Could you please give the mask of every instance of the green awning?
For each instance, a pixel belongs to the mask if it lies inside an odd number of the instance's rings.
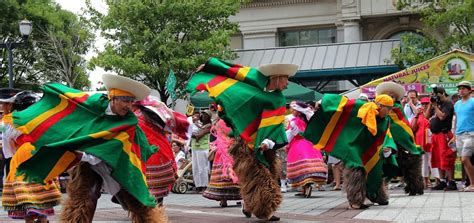
[[[287,89],[284,90],[283,93],[286,98],[287,103],[289,103],[293,100],[298,100],[306,102],[311,101],[316,101],[322,99],[322,94],[305,87],[297,84],[293,82],[289,82]],[[196,107],[207,107],[213,102],[209,97],[207,92],[199,92],[191,97],[191,103]]]

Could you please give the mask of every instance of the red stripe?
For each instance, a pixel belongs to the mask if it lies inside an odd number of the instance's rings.
[[[330,138],[327,143],[325,148],[325,151],[330,152],[332,151],[337,139],[345,126],[350,117],[350,115],[355,104],[356,100],[352,99],[347,101],[346,105],[344,106],[343,111]]]
[[[252,140],[251,137],[253,133],[257,131],[259,124],[262,118],[258,117],[252,121],[245,129],[240,135],[246,142],[250,142]]]
[[[240,67],[230,67],[227,71],[226,76],[228,76],[230,78],[234,78],[238,72],[238,69],[239,71]]]
[[[125,131],[129,128],[130,128],[130,125],[126,124],[127,125],[123,125],[112,128],[108,131],[113,132],[118,132],[122,131],[126,130]]]
[[[75,111],[76,108],[78,103],[82,103],[88,99],[89,95],[85,94],[84,96],[77,98],[69,99],[68,102],[69,103],[67,107],[63,110],[62,111],[55,114],[42,123],[29,134],[27,135],[23,135],[19,137],[18,141],[20,145],[24,143],[25,142],[34,142],[38,140],[49,128],[61,120],[68,115]]]
[[[373,157],[376,152],[377,154],[377,149],[378,145],[382,144],[385,138],[386,134],[385,132],[384,134],[380,134],[380,135],[370,147],[369,149],[365,151],[361,158],[363,165],[364,165]]]
[[[269,110],[263,111],[261,117],[262,115],[262,119],[271,117],[275,116],[284,115],[286,111],[286,107],[284,106],[278,108],[273,110]]]
[[[393,108],[392,111],[395,112],[396,116],[397,114],[398,119],[402,121],[409,126],[410,126],[410,125],[407,119],[405,119],[405,117],[401,110],[402,109],[397,108]]]
[[[135,128],[129,128],[124,131],[128,134],[129,138],[128,141],[132,144],[131,151],[133,153],[137,155],[137,156],[140,160],[141,168],[141,170],[144,174],[146,171],[146,167],[145,162],[142,161],[140,146],[135,143],[135,138],[134,140],[136,133]]]
[[[211,88],[213,87],[225,80],[228,78],[224,76],[217,76],[213,78],[207,83],[209,85],[207,86]]]

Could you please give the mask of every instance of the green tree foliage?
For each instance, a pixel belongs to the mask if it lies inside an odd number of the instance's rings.
[[[413,65],[442,54],[454,48],[458,48],[470,52],[474,52],[474,36],[473,32],[474,22],[474,0],[399,0],[397,3],[397,9],[407,9],[421,14],[421,20],[426,27],[418,32],[423,33],[424,38],[414,35],[408,35],[402,36],[400,48],[392,50],[392,57],[398,65],[402,68]],[[443,40],[436,39],[433,35],[434,31],[440,33]]]
[[[229,49],[231,35],[237,31],[237,25],[229,21],[229,16],[236,14],[240,6],[240,1],[178,1],[168,1],[145,0],[141,1],[107,1],[109,9],[108,14],[102,14],[93,9],[89,3],[87,4],[91,22],[95,23],[108,42],[104,50],[91,60],[92,66],[99,66],[117,73],[142,82],[159,91],[162,101],[166,101],[168,97],[165,87],[165,81],[171,69],[177,77],[177,91],[184,88],[185,83],[196,68],[212,56],[230,60],[235,56]],[[177,92],[179,96],[181,92]]]
[[[42,83],[50,81],[63,83],[73,87],[81,89],[90,85],[87,74],[85,62],[83,56],[90,46],[94,38],[89,28],[79,21],[76,15],[68,11],[64,10],[53,0],[4,0],[0,2],[0,42],[5,43],[9,41],[20,42],[21,39],[18,26],[18,22],[23,19],[29,19],[33,24],[33,30],[25,46],[14,49],[14,75],[15,87],[26,89],[37,89]],[[1,86],[7,86],[8,80],[8,69],[7,50],[2,48],[1,55],[1,59],[0,82]]]
[[[402,69],[410,67],[439,55],[442,52],[438,47],[436,40],[428,38],[424,36],[413,33],[409,33],[401,35],[401,43],[399,48],[395,48],[391,50],[392,58],[393,62],[398,65]]]
[[[59,11],[49,16],[56,21],[48,27],[38,27],[38,31],[44,35],[44,39],[37,42],[42,46],[39,50],[41,60],[36,63],[34,68],[43,69],[43,74],[46,79],[50,81],[62,82],[71,87],[82,89],[90,85],[86,71],[86,63],[84,56],[92,45],[93,41],[95,37],[85,21],[72,13],[67,11]]]

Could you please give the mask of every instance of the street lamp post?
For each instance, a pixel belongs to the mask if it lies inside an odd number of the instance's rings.
[[[13,74],[13,49],[14,49],[21,46],[25,44],[32,30],[32,23],[26,19],[19,22],[19,26],[20,32],[22,36],[22,41],[18,42],[17,42],[12,41],[14,40],[8,39],[6,43],[4,43],[0,44],[0,48],[4,48],[7,49],[8,59],[8,64],[9,84],[9,88],[13,88],[14,81],[13,80],[14,75]]]

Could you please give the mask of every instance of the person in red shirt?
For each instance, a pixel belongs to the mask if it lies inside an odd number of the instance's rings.
[[[424,117],[425,110],[427,109],[430,102],[429,98],[426,97],[421,99],[421,103],[422,107],[418,107],[413,118],[411,121],[411,126],[415,136],[415,140],[416,144],[421,146],[425,153],[423,154],[422,159],[422,174],[424,181],[424,187],[426,188],[431,187],[431,183],[429,179],[430,171],[434,178],[439,178],[439,174],[438,169],[431,167],[431,156],[432,146],[429,139],[430,134],[429,125],[430,127],[429,120]]]

